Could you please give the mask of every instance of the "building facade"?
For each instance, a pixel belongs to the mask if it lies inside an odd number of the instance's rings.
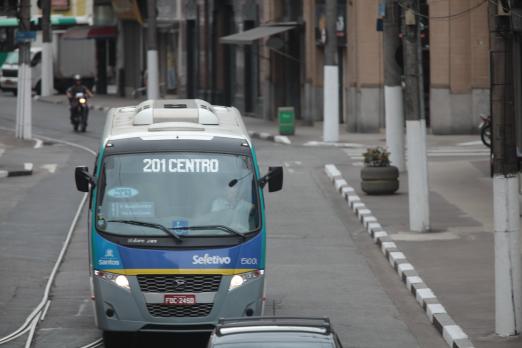
[[[158,46],[160,61],[160,80],[162,94],[186,98],[203,98],[215,104],[234,105],[246,114],[266,119],[276,119],[278,107],[293,106],[298,118],[309,124],[323,119],[323,70],[324,54],[325,0],[158,0]],[[432,133],[441,134],[475,133],[480,115],[489,113],[489,45],[487,21],[487,7],[483,0],[422,0],[421,14],[424,87],[423,110]],[[383,14],[380,0],[338,0],[337,21],[340,112],[340,121],[347,130],[354,132],[377,132],[385,127],[383,82],[384,78],[382,33],[379,29],[379,19]],[[146,2],[142,0],[111,0],[112,6],[118,21],[117,72],[121,95],[130,95],[144,85],[143,76],[146,65]]]
[[[488,115],[490,111],[489,90],[489,37],[487,3],[481,0],[433,0],[429,2],[430,26],[430,81],[430,112],[431,128],[433,133],[442,134],[469,133],[475,132],[480,121],[480,114]],[[435,19],[441,17],[445,20]]]

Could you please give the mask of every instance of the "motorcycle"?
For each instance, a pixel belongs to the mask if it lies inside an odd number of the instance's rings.
[[[491,139],[492,123],[491,116],[485,116],[481,115],[481,122],[479,126],[481,139],[484,145],[488,147],[489,148],[491,148]]]
[[[87,98],[84,93],[78,91],[75,95],[72,101],[72,110],[73,108],[71,119],[72,124],[75,132],[81,129],[81,132],[85,132],[87,127],[88,107],[87,102]]]

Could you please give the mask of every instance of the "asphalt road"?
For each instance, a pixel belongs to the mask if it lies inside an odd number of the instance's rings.
[[[266,195],[269,234],[267,250],[267,301],[266,314],[301,316],[329,316],[345,347],[447,347],[441,338],[375,246],[350,213],[323,173],[324,163],[348,163],[349,159],[341,150],[328,148],[307,148],[254,141],[262,170],[271,165],[285,165],[285,181],[283,191]],[[36,173],[31,177],[7,184],[16,186],[17,194],[8,214],[0,215],[0,234],[10,238],[0,246],[0,336],[5,335],[20,324],[40,298],[46,278],[58,253],[81,196],[75,189],[72,179],[74,166],[81,164],[92,166],[93,156],[85,152],[65,146],[48,145],[42,148],[51,156],[56,155],[57,170],[53,173]],[[100,337],[100,332],[95,328],[89,296],[85,215],[79,224],[52,291],[52,301],[44,321],[40,322],[33,347],[79,347]],[[104,122],[104,113],[91,111],[88,132],[84,134],[72,132],[66,107],[36,102],[33,106],[33,130],[35,134],[62,139],[96,149]],[[205,347],[206,335],[139,335],[134,341],[136,347]],[[0,96],[0,127],[14,127],[15,101],[14,97]],[[7,347],[24,347],[24,339],[20,339]],[[8,200],[3,189],[0,193],[0,201]]]

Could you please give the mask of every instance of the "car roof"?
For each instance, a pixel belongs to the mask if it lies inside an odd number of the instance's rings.
[[[262,342],[266,344],[272,343],[313,343],[329,345],[333,345],[333,339],[331,335],[327,335],[320,333],[297,331],[269,331],[271,332],[263,331],[259,332],[247,331],[242,332],[236,332],[227,334],[223,336],[214,336],[213,341],[213,345],[217,347],[221,344],[244,344],[251,343]]]
[[[218,336],[237,333],[254,332],[300,332],[326,335],[330,334],[332,330],[330,320],[327,318],[301,317],[244,317],[240,318],[223,318],[218,321],[215,331]]]

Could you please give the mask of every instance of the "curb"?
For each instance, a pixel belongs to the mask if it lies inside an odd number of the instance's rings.
[[[33,164],[31,163],[24,163],[24,169],[20,169],[0,170],[0,178],[9,177],[24,176],[28,176],[33,174]]]
[[[265,132],[258,132],[250,131],[248,132],[250,136],[250,137],[265,140],[283,144],[288,145],[292,144],[290,140],[287,136],[275,135]]]
[[[465,332],[454,322],[433,292],[422,279],[416,271],[411,263],[409,263],[405,255],[400,251],[395,243],[389,236],[377,219],[361,200],[353,188],[349,186],[347,182],[334,164],[328,164],[324,166],[325,172],[337,191],[346,200],[349,207],[355,214],[376,245],[380,248],[383,254],[404,284],[422,308],[430,321],[449,346],[452,348],[474,348],[473,344]]]

